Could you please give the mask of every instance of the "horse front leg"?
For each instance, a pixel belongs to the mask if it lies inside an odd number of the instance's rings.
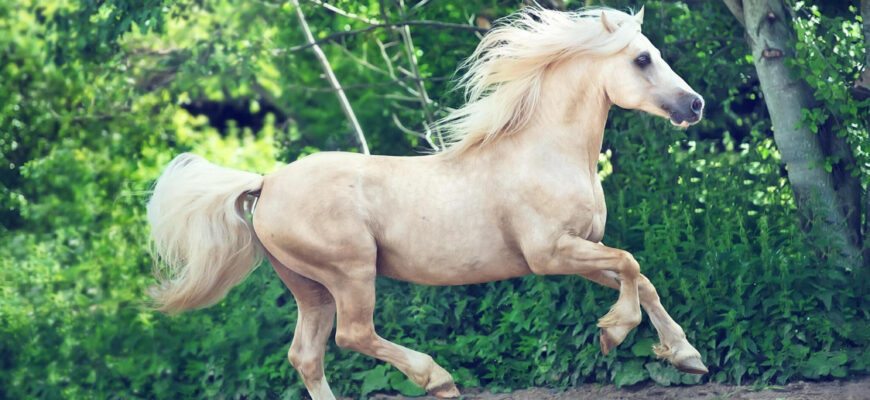
[[[645,275],[639,274],[638,288],[640,303],[648,314],[652,323],[656,329],[661,343],[655,346],[653,350],[657,356],[668,360],[679,370],[686,373],[703,374],[709,372],[701,360],[699,352],[689,343],[683,330],[670,316],[664,308],[655,288]],[[598,271],[582,276],[597,283],[616,289],[621,288],[617,274],[607,271]]]
[[[619,297],[608,313],[599,320],[598,325],[601,330],[600,339],[602,351],[605,355],[613,348],[621,343],[629,332],[641,322],[638,289],[638,281],[640,274],[639,265],[632,255],[625,251],[604,246],[569,234],[564,234],[554,244],[546,248],[528,261],[533,273],[544,275],[565,274],[586,275],[606,271],[616,274],[619,279]]]

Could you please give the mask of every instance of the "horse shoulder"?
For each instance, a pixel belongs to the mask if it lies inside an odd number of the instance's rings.
[[[562,174],[557,171],[549,175],[541,175],[534,179],[519,177],[523,183],[516,187],[516,203],[506,210],[511,222],[511,230],[516,236],[516,240],[530,265],[543,262],[549,258],[561,237],[567,235],[595,242],[600,241],[603,235],[606,209],[597,176],[592,177],[572,171]]]

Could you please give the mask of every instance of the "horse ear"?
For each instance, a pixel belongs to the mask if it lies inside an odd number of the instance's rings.
[[[640,10],[634,15],[634,17],[638,24],[642,25],[643,21],[644,13],[644,6],[642,6]]]
[[[618,29],[618,25],[614,24],[614,23],[607,19],[606,15],[603,11],[600,16],[601,21],[605,28],[609,33],[612,33]]]

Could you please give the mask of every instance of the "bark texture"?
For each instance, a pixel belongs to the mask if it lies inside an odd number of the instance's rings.
[[[856,83],[856,87],[864,87],[864,96],[870,96],[870,0],[861,0],[860,9],[862,20],[862,30],[865,46],[865,57],[864,70]],[[865,262],[870,262],[870,244],[867,238],[870,234],[870,187],[865,191],[864,204],[865,219],[863,232],[864,238],[863,254]]]
[[[865,45],[865,71],[870,70],[870,0],[861,0],[860,10],[862,18],[862,28],[864,39]]]
[[[809,227],[813,224],[838,246],[844,265],[850,267],[859,267],[861,263],[861,190],[856,180],[845,171],[845,166],[851,158],[851,153],[847,145],[831,131],[820,127],[818,134],[814,134],[808,127],[801,126],[802,110],[813,108],[816,104],[811,87],[803,80],[791,74],[784,62],[787,58],[794,57],[794,50],[790,45],[795,39],[791,15],[782,0],[725,0],[726,5],[744,26],[767,107],[772,121],[775,141],[788,170],[788,177],[804,223]],[[830,173],[825,168],[826,157],[841,157],[841,162],[836,164]]]
[[[865,46],[865,52],[864,69],[861,74],[851,88],[852,95],[858,100],[863,100],[870,97],[870,0],[861,0],[860,10],[862,18],[862,30]]]

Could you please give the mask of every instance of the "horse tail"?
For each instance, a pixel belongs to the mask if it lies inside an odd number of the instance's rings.
[[[150,238],[155,261],[155,275],[161,283],[150,288],[149,293],[157,310],[173,313],[210,306],[225,296],[229,289],[241,282],[262,260],[263,250],[247,214],[252,211],[248,194],[254,194],[262,188],[264,177],[258,174],[217,166],[194,154],[184,153],[172,160],[156,183],[147,207],[147,217],[151,230]]]

